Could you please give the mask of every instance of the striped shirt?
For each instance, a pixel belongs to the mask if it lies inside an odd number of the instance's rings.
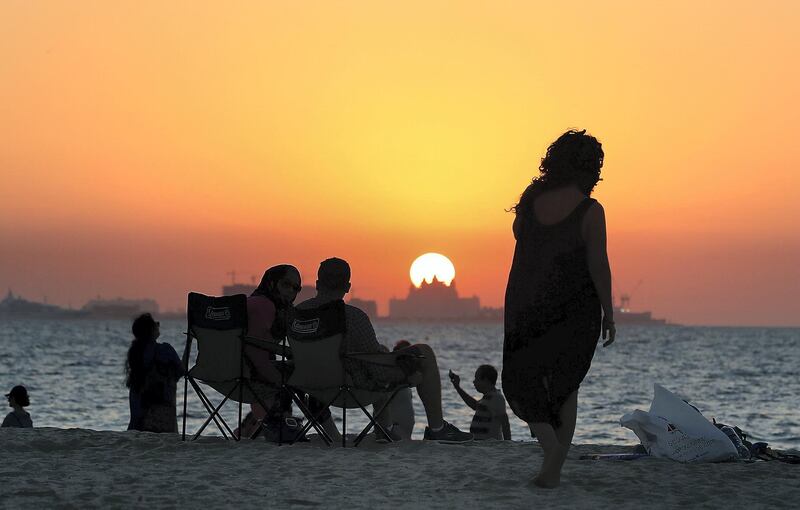
[[[502,431],[503,419],[506,414],[506,409],[505,400],[502,394],[495,389],[485,393],[481,399],[477,401],[476,410],[470,428],[470,432],[475,435],[475,439],[496,439],[503,440],[503,433]]]

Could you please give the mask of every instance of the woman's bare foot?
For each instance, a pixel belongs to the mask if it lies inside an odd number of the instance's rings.
[[[544,479],[541,474],[533,479],[529,484],[529,486],[534,486],[539,488],[552,489],[557,488],[561,480],[554,480]]]
[[[539,473],[530,483],[537,487],[550,489],[558,487],[560,483],[561,469],[566,458],[569,448],[559,445],[554,448],[550,451],[545,452],[544,458]]]

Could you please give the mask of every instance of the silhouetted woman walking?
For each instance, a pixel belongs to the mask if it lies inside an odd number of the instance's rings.
[[[596,200],[589,198],[600,177],[604,154],[600,143],[584,131],[571,131],[562,134],[548,149],[540,165],[540,173],[525,190],[514,210],[516,216],[513,226],[516,245],[505,298],[505,321],[503,390],[514,413],[528,424],[544,449],[544,459],[539,472],[532,482],[539,486],[551,488],[559,485],[561,468],[568,452],[575,428],[578,388],[588,371],[601,330],[606,346],[613,342],[615,334],[611,293],[611,277],[606,248],[606,234],[604,210]]]

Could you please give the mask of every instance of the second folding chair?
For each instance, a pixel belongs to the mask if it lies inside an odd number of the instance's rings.
[[[289,330],[288,340],[293,354],[294,369],[288,381],[289,386],[307,394],[325,405],[322,412],[310,417],[309,421],[304,428],[319,427],[318,417],[330,406],[342,408],[342,446],[346,446],[347,409],[361,409],[369,422],[353,442],[358,445],[374,425],[380,435],[391,441],[391,437],[377,420],[400,390],[409,385],[399,385],[385,391],[376,391],[355,387],[345,365],[345,360],[349,358],[368,363],[396,366],[396,357],[391,353],[348,353],[345,344],[346,325],[344,301],[337,300],[313,309],[297,309]],[[372,415],[365,406],[373,404],[382,406]],[[302,407],[307,416],[312,415],[307,407]]]

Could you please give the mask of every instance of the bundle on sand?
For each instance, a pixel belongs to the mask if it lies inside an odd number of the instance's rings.
[[[581,455],[632,452],[633,446],[580,445],[573,448],[564,469],[561,488],[550,490],[529,489],[527,483],[541,463],[541,449],[536,443],[486,441],[454,446],[413,440],[384,446],[366,440],[361,448],[326,448],[318,441],[290,446],[279,446],[262,441],[233,442],[213,437],[184,443],[175,435],[132,432],[99,432],[85,429],[0,429],[0,472],[4,504],[19,508],[148,507],[226,508],[327,506],[335,508],[533,508],[642,508],[643,504],[660,508],[711,507],[792,508],[800,499],[799,466],[776,462],[709,464],[683,464],[651,457],[625,462],[578,460]]]

